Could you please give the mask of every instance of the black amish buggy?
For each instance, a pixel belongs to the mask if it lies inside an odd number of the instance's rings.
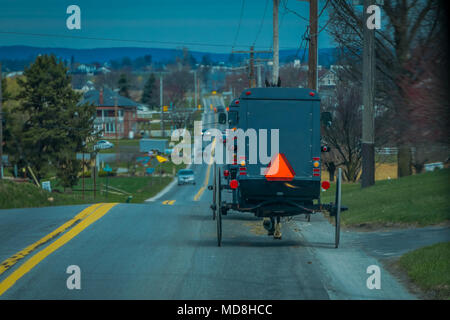
[[[338,170],[335,203],[322,204],[320,200],[321,188],[328,189],[330,183],[326,181],[321,183],[321,153],[330,148],[321,145],[320,125],[321,121],[320,98],[317,92],[309,89],[269,87],[270,88],[254,88],[245,90],[238,99],[233,101],[228,108],[227,151],[231,153],[231,163],[221,166],[214,164],[213,185],[208,188],[213,191],[212,202],[213,219],[217,221],[217,232],[218,246],[221,246],[222,236],[222,215],[226,215],[229,210],[252,213],[256,216],[264,218],[264,226],[275,239],[281,239],[281,217],[285,217],[304,214],[309,221],[311,214],[327,210],[335,219],[335,248],[339,246],[340,230],[340,212],[347,209],[341,206],[341,169]],[[249,129],[256,130],[258,142],[265,135],[267,155],[272,155],[269,163],[263,164],[259,161],[251,161],[248,156],[251,150],[249,135],[239,142],[240,137],[236,132],[245,132]],[[266,134],[274,130],[278,130],[278,150],[272,150],[271,134]],[[231,190],[233,199],[229,202],[223,200],[222,194],[223,190]],[[327,122],[330,115],[326,114]],[[260,129],[266,129],[262,134]]]

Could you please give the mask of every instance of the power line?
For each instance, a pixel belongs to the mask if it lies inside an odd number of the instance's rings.
[[[255,45],[258,38],[261,32],[263,24],[264,24],[266,13],[268,5],[269,0],[266,0],[264,11],[263,17],[260,24],[259,29],[256,36],[254,43],[253,41],[253,46]]]
[[[230,44],[209,43],[195,42],[164,41],[152,40],[125,39],[115,38],[108,38],[96,37],[82,36],[66,35],[58,34],[36,33],[26,32],[4,31],[0,31],[0,34],[18,35],[31,36],[41,37],[64,38],[86,40],[108,41],[123,42],[142,43],[157,44],[180,45],[185,45],[207,47],[230,47]],[[233,47],[247,47],[247,45],[238,45],[234,44]],[[290,49],[290,47],[285,47],[285,49]],[[261,46],[258,48],[266,48]]]
[[[308,22],[309,24],[309,19],[306,18],[301,15],[295,11],[291,9],[290,10],[287,6],[287,1],[285,4],[283,1],[283,6],[285,10],[286,11],[292,13],[298,17]]]
[[[326,8],[329,3],[329,0],[327,0],[327,1],[321,11],[319,15],[318,16],[319,19],[320,17]]]
[[[245,4],[245,0],[242,0],[241,10],[240,15],[238,26],[234,41],[232,47],[232,52],[234,48],[236,44],[236,43],[239,33],[241,25],[244,9]]]

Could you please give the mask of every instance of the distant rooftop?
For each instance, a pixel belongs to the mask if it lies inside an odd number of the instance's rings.
[[[86,103],[90,103],[96,106],[115,106],[116,100],[117,98],[117,107],[136,107],[141,105],[130,99],[120,95],[116,92],[107,88],[103,88],[103,103],[100,103],[100,90],[92,90],[85,92],[83,100],[78,104],[80,105]]]

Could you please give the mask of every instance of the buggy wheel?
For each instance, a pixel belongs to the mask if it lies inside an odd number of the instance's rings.
[[[219,248],[221,246],[222,234],[222,213],[221,192],[221,182],[220,169],[217,169],[215,186],[216,184],[216,191],[217,193],[215,198],[216,202],[216,208],[215,215],[216,213],[217,231],[217,239]]]
[[[335,207],[336,205],[335,214],[335,248],[339,248],[340,234],[340,222],[341,202],[341,188],[342,174],[342,170],[340,167],[338,170],[338,174],[336,186],[336,190]]]
[[[212,215],[214,221],[216,217],[217,206],[216,208],[216,197],[217,193],[216,178],[216,163],[214,163],[213,170],[214,170],[213,177],[213,197],[211,209],[212,209]]]

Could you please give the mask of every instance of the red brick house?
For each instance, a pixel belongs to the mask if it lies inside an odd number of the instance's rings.
[[[106,88],[99,90],[91,90],[85,93],[83,99],[79,104],[90,103],[96,107],[97,111],[96,118],[94,122],[94,126],[98,131],[102,131],[102,136],[108,138],[115,138],[117,133],[117,137],[121,138],[128,137],[131,131],[136,135],[137,129],[137,108],[139,104],[128,98],[122,96],[110,89]],[[117,109],[117,119],[116,116],[116,107]]]

